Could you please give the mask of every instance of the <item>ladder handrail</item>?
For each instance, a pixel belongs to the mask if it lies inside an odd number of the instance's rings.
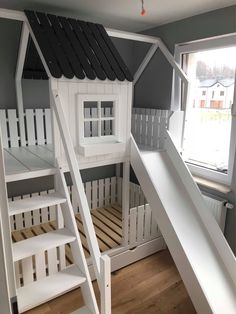
[[[95,273],[100,291],[101,299],[101,314],[111,314],[111,296],[110,259],[108,255],[101,255],[100,251],[89,208],[86,195],[84,189],[79,167],[78,160],[77,160],[69,130],[66,122],[61,104],[60,98],[57,90],[51,90],[52,96],[52,109],[55,115],[56,119],[66,156],[74,187],[75,187],[75,194],[78,205],[79,203],[80,212],[86,237],[90,251],[92,259],[94,265]]]
[[[1,243],[0,248],[1,252],[0,253],[1,264],[0,267],[5,269],[2,271],[4,272],[0,271],[0,275],[4,273],[4,277],[1,283],[4,295],[3,299],[3,303],[1,306],[1,310],[5,309],[6,313],[12,313],[13,309],[17,306],[16,291],[14,266],[13,259],[13,255],[11,241],[11,232],[9,215],[7,190],[5,178],[5,167],[3,150],[2,139],[2,133],[0,128],[0,189],[0,239]]]

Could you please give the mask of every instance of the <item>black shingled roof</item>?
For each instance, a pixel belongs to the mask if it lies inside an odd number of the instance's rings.
[[[123,81],[125,80],[132,81],[133,77],[122,59],[103,26],[98,24],[76,20],[71,18],[59,17],[54,15],[30,11],[26,10],[25,12],[36,39],[52,76],[58,78],[64,76],[69,79],[76,77],[80,79],[88,78],[92,80],[97,78],[101,80],[108,79],[112,81],[116,79]],[[28,78],[35,75],[45,79],[45,74],[40,70],[42,65],[37,59],[36,50],[31,40],[28,45],[23,77]],[[32,56],[35,62],[32,68],[29,63]],[[30,58],[27,58],[28,54]]]

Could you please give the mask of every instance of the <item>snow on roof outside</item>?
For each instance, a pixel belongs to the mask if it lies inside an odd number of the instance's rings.
[[[227,78],[225,79],[210,79],[204,80],[199,82],[198,87],[202,88],[206,88],[214,86],[216,84],[220,84],[225,87],[228,87],[234,84],[234,79],[232,78]]]
[[[101,80],[108,79],[112,81],[116,80],[123,81],[132,81],[133,79],[127,66],[126,66],[119,53],[112,42],[105,29],[102,25],[81,21],[75,19],[55,16],[55,15],[36,12],[26,10],[25,12],[32,30],[46,63],[51,75],[55,78],[60,78],[63,76],[69,79],[76,77],[79,79],[87,78],[93,80],[97,78]]]

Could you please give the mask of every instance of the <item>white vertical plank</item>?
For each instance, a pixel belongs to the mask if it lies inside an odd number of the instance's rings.
[[[49,209],[49,218],[50,216],[49,220],[52,221],[56,220],[56,206],[50,206]],[[53,193],[56,191],[53,189],[51,190],[50,191],[49,189],[48,194]]]
[[[16,230],[20,230],[24,228],[23,222],[23,218],[22,214],[18,214],[16,215],[15,216],[15,220]],[[14,197],[14,200],[20,200],[21,198],[19,195],[18,197]]]
[[[45,124],[46,138],[46,142],[47,144],[51,144],[52,142],[52,126],[51,113],[51,109],[45,109]]]
[[[51,249],[47,251],[48,263],[48,274],[50,275],[54,274],[58,272],[58,268],[57,266],[58,262],[57,255],[57,250],[58,249],[55,248]]]
[[[146,121],[146,117],[147,117],[145,113],[142,114],[141,130],[141,143],[142,145],[146,145],[146,123],[147,125]]]
[[[37,140],[37,144],[40,145],[44,145],[45,143],[44,129],[43,114],[43,109],[37,109],[35,110],[36,120],[36,124]]]
[[[105,204],[106,206],[110,204],[110,178],[105,178]]]
[[[117,203],[116,202],[116,177],[112,177],[111,180],[111,204]]]
[[[32,109],[28,109],[25,111],[26,117],[26,129],[27,133],[28,145],[35,145],[36,143],[35,127],[34,120],[34,113]]]
[[[152,146],[152,129],[153,123],[152,119],[153,117],[150,113],[147,117],[148,121],[147,119],[147,146]]]
[[[86,182],[85,185],[85,190],[88,204],[90,209],[91,209],[91,182]]]
[[[11,147],[19,147],[19,138],[17,124],[16,110],[15,110],[9,109],[11,110],[7,110],[8,114],[9,133],[10,137],[10,141]]]
[[[144,234],[144,238],[145,240],[150,238],[151,230],[151,210],[149,205],[148,203],[145,207],[145,221]]]
[[[71,191],[72,199],[71,197],[72,201],[72,205],[75,213],[78,213],[79,210],[78,205],[76,198],[76,194],[75,187],[73,186],[71,187]]]
[[[0,110],[0,123],[2,139],[2,144],[4,148],[8,148],[9,146],[8,138],[7,125],[6,111],[4,110]]]
[[[156,221],[154,218],[152,211],[151,214],[151,237],[154,238],[158,236],[160,236],[160,232]]]
[[[128,244],[132,245],[136,243],[137,227],[137,209],[135,208],[131,208],[130,211],[130,222],[129,239],[129,240],[130,243]]]
[[[32,257],[28,257],[24,259],[23,259],[21,263],[22,263],[22,269],[23,281],[24,285],[25,285],[29,284],[33,282],[33,270]]]
[[[98,200],[97,191],[98,193],[98,182],[99,181],[95,180],[93,181],[92,182],[92,206],[93,210],[95,208],[97,208]]]
[[[99,207],[103,207],[104,205],[104,181],[105,180],[101,179],[99,181]]]
[[[158,139],[158,132],[159,118],[156,114],[154,117],[153,128],[153,148],[158,148],[159,144]]]
[[[134,190],[135,184],[132,182],[131,181],[129,185],[130,191],[130,206],[131,208],[135,207],[135,203]]]
[[[32,213],[31,211],[29,212],[25,212],[24,215],[24,222],[25,228],[28,228],[32,226]],[[31,196],[29,195],[23,195],[23,198],[28,198]]]
[[[40,223],[40,210],[38,209],[36,210],[35,210],[31,213],[33,213],[33,224],[35,225],[39,225]],[[40,194],[38,193],[33,193],[32,196],[37,196]]]
[[[144,233],[144,206],[142,205],[143,206],[138,206],[137,209],[137,239],[138,242],[142,242],[143,241]]]
[[[117,201],[120,206],[122,203],[122,181],[123,181],[121,177],[118,177],[117,180]]]
[[[92,124],[91,134],[92,138],[94,136],[98,136],[98,129],[99,125],[97,125],[97,121],[94,121],[90,124]],[[98,116],[98,112],[97,108],[92,108],[91,111],[91,117],[93,118],[97,118]]]
[[[137,122],[136,126],[137,124],[136,131],[136,135],[137,133],[136,139],[138,144],[141,144],[141,116],[139,113],[137,116]]]
[[[49,220],[49,208],[47,207],[43,208],[41,208],[41,222],[44,223],[48,222]],[[40,192],[40,195],[46,195],[48,194],[47,191],[44,191]]]
[[[42,278],[46,277],[46,270],[45,257],[45,253],[43,252],[44,253],[39,253],[35,255],[35,265],[36,279],[38,280]]]

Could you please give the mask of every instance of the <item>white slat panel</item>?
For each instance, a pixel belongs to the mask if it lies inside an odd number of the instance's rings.
[[[148,146],[152,146],[152,129],[153,123],[152,118],[154,117],[150,114],[148,115],[147,116],[147,144]]]
[[[58,266],[57,252],[57,248],[52,248],[54,249],[51,249],[47,251],[48,261],[48,274],[50,275],[54,274],[58,272],[58,268],[57,264]]]
[[[10,143],[11,147],[19,147],[19,138],[17,124],[16,110],[11,110],[11,109],[7,111],[8,113],[8,119],[9,129]]]
[[[33,282],[33,270],[32,257],[27,257],[21,261],[22,266],[22,270],[23,280],[24,286]]]
[[[56,220],[56,210],[57,206],[55,204],[54,206],[50,206],[49,209],[49,218],[50,216],[49,220],[52,221]],[[53,189],[51,190],[50,191],[49,189],[48,194],[55,193],[55,190]]]
[[[24,214],[24,218],[25,228],[28,228],[32,226],[32,213],[31,211],[29,212],[25,212]],[[25,198],[29,198],[31,196],[29,195],[23,195],[24,200]]]
[[[138,219],[137,224],[137,240],[138,242],[142,242],[143,241],[144,233],[144,206],[138,206],[137,209],[137,221]]]
[[[122,179],[123,178],[119,177],[117,179],[117,200],[119,205],[123,204],[122,203]]]
[[[8,137],[7,126],[6,111],[4,110],[0,110],[0,122],[2,137],[3,146],[4,148],[9,147]]]
[[[99,207],[103,207],[104,203],[104,181],[105,180],[101,179],[99,181]]]
[[[137,115],[137,119],[136,130],[137,137],[136,135],[137,143],[141,143],[141,115]]]
[[[105,181],[105,206],[109,205],[110,203],[110,178],[106,178]]]
[[[39,225],[40,223],[40,210],[38,209],[36,210],[35,210],[32,212],[33,216],[33,224],[35,225]],[[33,193],[32,196],[37,196],[40,194],[38,193]]]
[[[73,185],[71,188],[72,201],[72,205],[75,213],[78,213],[79,210],[78,205],[76,198],[76,193],[75,188]]]
[[[159,122],[159,118],[156,114],[154,117],[153,130],[153,146],[154,148],[158,148],[159,144],[158,137],[158,130]]]
[[[35,255],[35,263],[36,279],[38,280],[42,278],[46,277],[46,270],[45,257],[45,253],[43,252],[41,253],[39,253]]]
[[[145,207],[145,221],[144,234],[144,238],[145,240],[150,238],[151,228],[151,210],[149,205],[148,203]]]
[[[85,185],[85,190],[88,203],[90,210],[91,208],[91,182],[86,182]]]
[[[135,207],[135,203],[134,190],[135,186],[134,183],[130,182],[130,206],[131,208]]]
[[[59,262],[59,269],[60,271],[66,268],[66,258],[65,249],[65,245],[63,245],[58,248]]]
[[[117,203],[116,202],[116,177],[112,177],[111,180],[111,204]]]
[[[48,222],[49,220],[49,208],[47,207],[43,207],[45,208],[41,208],[41,222],[44,223]],[[47,191],[44,191],[40,192],[40,195],[46,195],[48,194]]]
[[[15,222],[16,230],[20,230],[24,228],[23,222],[23,218],[22,214],[17,214],[19,215],[15,215]],[[21,199],[21,197],[19,196],[15,197],[14,196],[14,201]]]
[[[51,144],[52,142],[52,127],[51,114],[51,110],[49,109],[45,109],[45,124],[46,138],[46,142],[47,144]]]
[[[135,208],[131,208],[130,211],[130,238],[129,236],[130,241],[130,245],[132,245],[136,243],[137,227],[137,209]]]
[[[36,120],[36,125],[37,139],[37,143],[38,145],[42,145],[45,144],[44,128],[43,113],[43,109],[37,109],[35,110]]]
[[[97,208],[98,200],[97,192],[98,190],[98,181],[96,180],[97,181],[93,181],[92,184],[92,209]]]
[[[25,109],[26,119],[26,126],[28,142],[28,145],[35,145],[36,143],[35,125],[34,120],[34,113],[33,109],[27,109],[26,111]]]

